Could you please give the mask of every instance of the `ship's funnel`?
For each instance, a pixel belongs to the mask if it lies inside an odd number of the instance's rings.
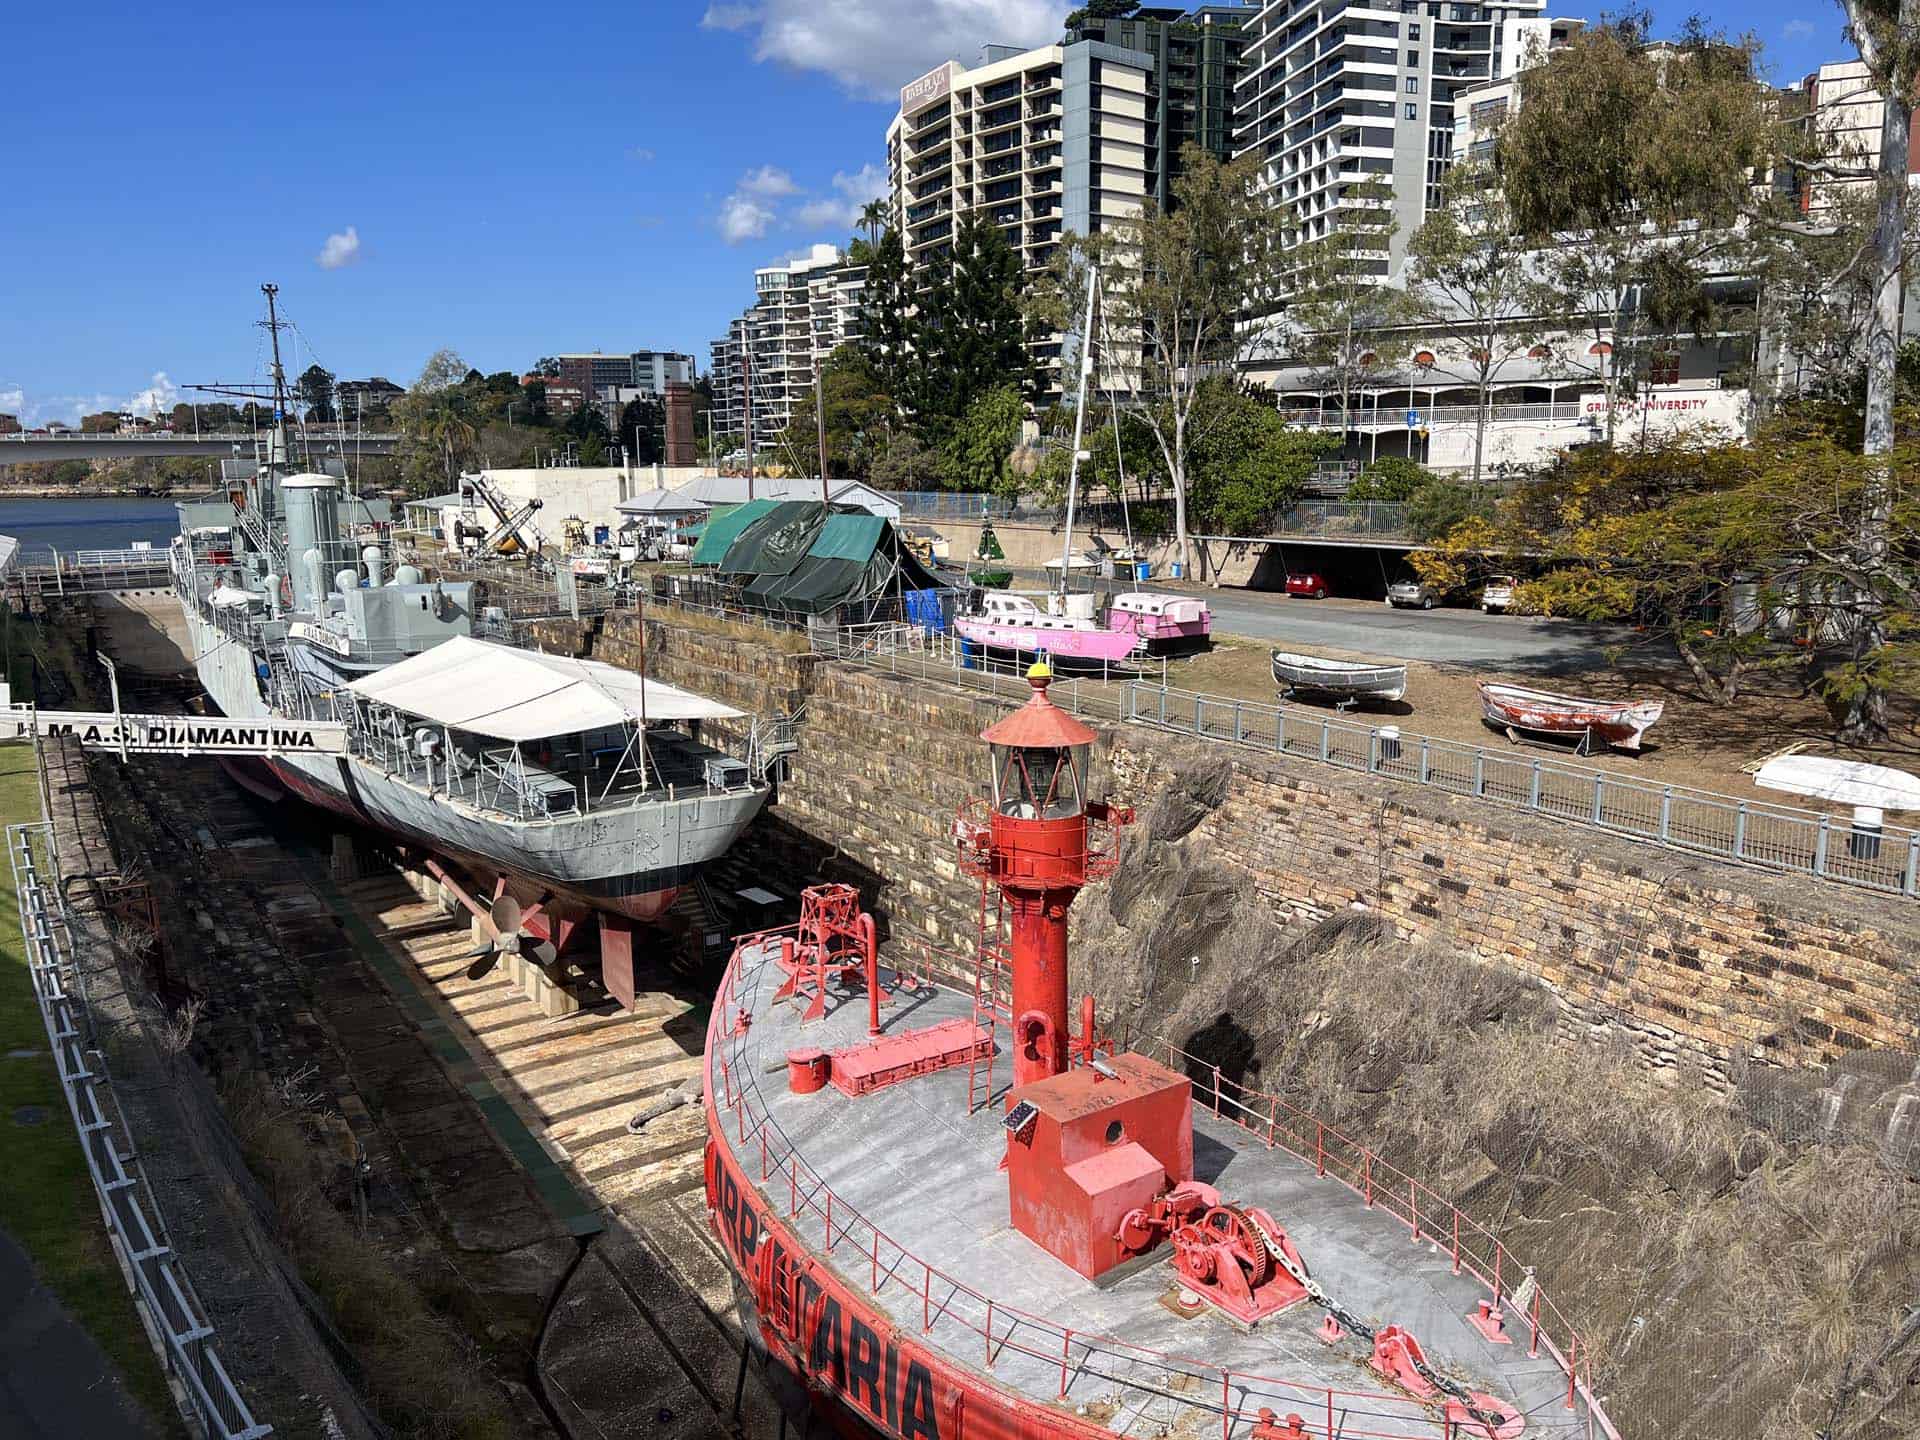
[[[280,485],[285,508],[288,553],[302,560],[294,575],[294,609],[317,614],[326,596],[326,558],[339,553],[338,482],[333,476],[312,473],[288,476]],[[313,551],[321,556],[317,569],[305,559]]]

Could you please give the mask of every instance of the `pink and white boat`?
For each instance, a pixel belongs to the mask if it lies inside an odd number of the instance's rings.
[[[1644,732],[1662,717],[1663,702],[1615,701],[1575,697],[1482,681],[1478,686],[1486,719],[1502,728],[1559,735],[1596,737],[1619,749],[1639,751]]]
[[[1025,595],[1003,592],[985,592],[982,614],[955,617],[954,630],[964,638],[982,646],[1028,654],[1045,653],[1053,657],[1112,662],[1124,659],[1142,643],[1136,632],[1101,627],[1088,615],[1052,614]],[[1090,613],[1090,597],[1068,596],[1067,601],[1084,600]]]
[[[1164,647],[1186,641],[1205,640],[1211,633],[1211,616],[1207,602],[1198,598],[1150,592],[1127,592],[1115,596],[1106,616],[1107,628],[1116,631],[1127,631],[1137,635],[1148,649],[1158,644]]]

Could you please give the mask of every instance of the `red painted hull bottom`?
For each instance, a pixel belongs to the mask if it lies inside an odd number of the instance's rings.
[[[525,930],[539,938],[552,940],[564,950],[567,938],[591,927],[581,923],[605,912],[644,924],[660,924],[678,895],[679,885],[610,899],[556,885],[552,880],[507,868],[488,858],[446,846],[439,838],[379,825],[341,794],[318,784],[291,767],[266,761],[272,781],[293,796],[345,818],[362,827],[376,829],[409,848],[425,851],[464,873],[489,896],[499,893],[510,895],[526,910],[538,904],[541,909],[526,922]],[[236,780],[251,790],[257,785],[237,775]]]

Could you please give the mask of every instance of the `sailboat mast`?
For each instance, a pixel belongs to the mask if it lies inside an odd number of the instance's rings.
[[[1077,476],[1082,448],[1087,391],[1092,368],[1092,325],[1097,269],[1089,256],[1085,317],[1081,337],[1080,368],[1073,437],[1073,452],[1070,466],[1069,489],[1064,529],[1061,592],[1065,596],[1071,567],[1073,527],[1077,487]]]

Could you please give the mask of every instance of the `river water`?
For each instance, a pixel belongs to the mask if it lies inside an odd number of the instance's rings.
[[[0,534],[17,538],[29,561],[40,559],[50,547],[66,552],[84,549],[125,549],[137,541],[148,541],[162,550],[178,531],[178,519],[173,500],[132,497],[79,498],[0,498]]]

